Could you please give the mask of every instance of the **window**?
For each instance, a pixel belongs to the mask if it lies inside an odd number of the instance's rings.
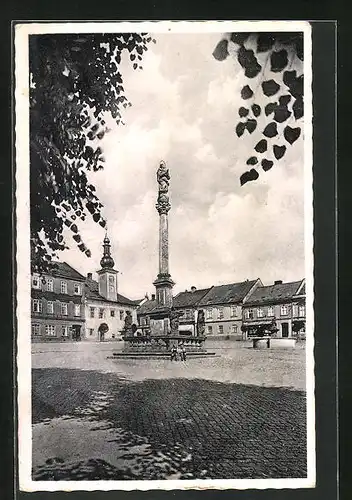
[[[212,326],[208,326],[208,334],[212,334],[213,332],[213,327]]]
[[[305,317],[305,306],[299,306],[298,311],[299,318],[300,317]]]
[[[115,285],[114,284],[114,277],[110,275],[109,278],[109,284]]]
[[[232,333],[236,334],[238,330],[238,326],[235,324],[233,325],[232,326]]]
[[[125,319],[124,318],[124,313],[121,309],[119,312],[120,321],[121,320]]]
[[[104,318],[104,310],[105,309],[101,308],[99,310],[99,317],[100,319]]]
[[[62,294],[67,294],[67,282],[65,281],[61,281],[60,286],[60,290]]]
[[[274,316],[274,308],[271,306],[269,306],[267,310],[267,315],[271,317]]]
[[[245,312],[245,319],[253,319],[254,317],[254,313],[253,309],[246,309]]]
[[[47,291],[53,292],[54,286],[54,280],[52,278],[48,278],[47,281]]]
[[[111,317],[115,317],[115,310],[113,309],[110,310],[110,315]]]
[[[282,304],[280,311],[281,316],[284,316],[288,314],[288,310],[287,306],[283,305]]]
[[[89,334],[91,337],[94,333],[94,330],[95,329],[91,328],[89,330]]]
[[[33,336],[40,335],[40,324],[32,324],[32,334]]]
[[[61,333],[63,337],[68,337],[68,327],[66,325],[62,325]]]
[[[42,301],[38,299],[33,299],[33,312],[38,313],[42,313]]]
[[[139,317],[139,322],[140,326],[146,326],[146,318],[144,317]]]
[[[32,279],[32,287],[36,289],[40,289],[41,288],[40,279],[38,276],[33,276]]]
[[[90,318],[94,318],[95,316],[95,309],[94,307],[90,307]]]
[[[68,307],[67,303],[61,303],[61,314],[63,315],[67,315],[68,313]]]
[[[210,308],[206,310],[206,313],[207,319],[212,319],[213,317],[213,310]]]
[[[56,335],[55,330],[55,326],[53,325],[45,325],[45,331],[46,335],[50,336],[54,336]]]
[[[75,283],[74,286],[74,294],[77,295],[81,295],[81,285],[77,283]]]
[[[54,305],[52,301],[48,301],[47,304],[47,313],[49,314],[53,314],[54,312]]]
[[[218,319],[223,319],[224,315],[224,312],[222,307],[221,307],[219,308],[218,309]]]
[[[188,309],[186,310],[185,311],[184,316],[186,320],[191,320],[192,318],[192,310]]]
[[[237,307],[235,306],[231,306],[231,317],[236,317],[237,315]]]
[[[75,304],[74,309],[74,315],[76,316],[80,316],[81,312],[81,309],[80,304]]]
[[[218,328],[218,332],[219,334],[223,334],[224,333],[224,329],[223,325],[219,325]]]
[[[257,308],[257,317],[260,318],[264,317],[264,312],[262,308]]]

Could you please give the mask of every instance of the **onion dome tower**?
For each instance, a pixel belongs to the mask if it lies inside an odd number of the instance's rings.
[[[100,261],[101,269],[97,273],[99,277],[99,294],[103,296],[105,299],[116,302],[117,300],[118,288],[118,284],[117,279],[118,271],[114,269],[115,263],[113,258],[111,255],[111,244],[107,234],[107,232],[103,241],[103,255]]]

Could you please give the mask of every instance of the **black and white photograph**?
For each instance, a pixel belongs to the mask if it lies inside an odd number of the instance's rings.
[[[314,395],[312,97],[311,27],[307,21],[267,21],[175,22],[48,22],[18,23],[15,27],[15,87],[17,326],[19,488],[25,491],[311,488],[315,488],[315,408]]]

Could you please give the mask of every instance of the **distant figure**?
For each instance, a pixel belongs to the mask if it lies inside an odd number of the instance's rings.
[[[175,360],[176,362],[178,358],[178,356],[177,348],[174,344],[171,349],[171,361]]]
[[[180,343],[179,348],[180,353],[180,357],[181,361],[186,361],[186,351],[185,347],[183,343]]]

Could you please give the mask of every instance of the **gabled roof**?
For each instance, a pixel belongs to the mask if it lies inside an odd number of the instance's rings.
[[[53,261],[54,266],[55,266],[48,274],[55,276],[61,277],[78,281],[85,281],[86,278],[76,270],[68,264],[65,262],[57,262]]]
[[[277,284],[266,286],[260,286],[254,291],[246,302],[245,305],[271,304],[283,302],[287,301],[293,298],[299,289],[300,285],[302,284],[302,280],[299,281]]]
[[[112,303],[116,303],[125,305],[136,306],[136,304],[131,300],[127,298],[120,294],[117,294],[117,301],[111,301],[105,298],[101,295],[99,293],[99,285],[97,281],[91,279],[86,281],[85,288],[85,295],[87,299],[93,299],[107,302]]]
[[[198,305],[201,306],[213,305],[217,305],[229,303],[237,303],[242,301],[250,291],[255,284],[256,284],[257,280],[253,280],[249,281],[248,280],[238,283],[234,283],[225,285],[213,286],[209,291],[200,301]]]
[[[197,304],[210,290],[210,287],[205,289],[200,289],[200,290],[180,292],[179,294],[174,297],[173,302],[173,306],[176,308],[187,307],[191,307]]]
[[[295,295],[301,296],[305,296],[306,292],[305,287],[305,282],[304,280],[301,286],[300,286]]]

